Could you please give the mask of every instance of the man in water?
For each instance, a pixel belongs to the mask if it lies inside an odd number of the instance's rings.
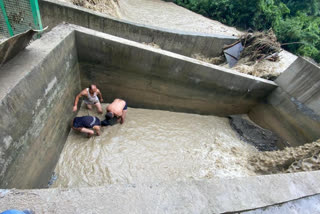
[[[97,108],[99,114],[102,114],[102,108],[100,102],[104,102],[103,101],[102,95],[100,91],[96,86],[97,85],[90,85],[89,87],[83,90],[76,96],[73,109],[73,113],[77,111],[77,108],[78,102],[81,97],[85,97],[84,101],[86,104],[87,108],[91,110],[92,109],[92,105],[95,105]],[[99,96],[99,100],[98,98]]]
[[[120,124],[123,124],[124,122],[127,110],[127,105],[125,101],[121,99],[115,99],[112,103],[107,106],[106,111],[107,109],[106,119],[112,123],[112,121],[117,120],[115,121],[120,121]]]
[[[102,133],[100,133],[101,122],[99,119],[99,118],[92,116],[84,116],[80,117],[76,117],[73,119],[72,126],[73,129],[82,133],[86,133],[88,136],[89,137],[93,136],[95,133],[95,131],[98,136]]]

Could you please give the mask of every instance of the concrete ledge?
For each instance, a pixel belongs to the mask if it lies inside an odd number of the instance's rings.
[[[99,31],[138,42],[142,42],[149,43],[153,42],[159,45],[163,49],[187,56],[191,56],[192,54],[199,53],[209,57],[219,56],[222,51],[223,46],[235,42],[238,38],[229,36],[217,35],[212,35],[187,32],[176,31],[143,25],[116,19],[100,13],[80,7],[65,3],[52,0],[40,0],[39,3],[43,25],[51,28],[63,22],[67,22]]]
[[[49,213],[53,212],[58,213],[111,213],[227,213],[247,211],[253,209],[275,205],[313,195],[320,193],[320,171],[262,176],[228,179],[218,179],[202,181],[170,182],[164,183],[109,185],[111,186],[100,187],[69,189],[18,190],[0,190],[0,210],[10,209],[8,208],[24,209],[31,208],[37,213]]]

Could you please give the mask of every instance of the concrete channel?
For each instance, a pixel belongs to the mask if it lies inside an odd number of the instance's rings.
[[[262,126],[271,129],[294,146],[320,139],[320,89],[320,68],[299,57],[275,82],[242,74],[188,57],[194,52],[204,48],[197,39],[212,40],[211,51],[205,54],[212,56],[221,51],[222,45],[232,43],[235,38],[226,38],[222,41],[216,42],[216,38],[196,35],[188,35],[140,26],[136,26],[73,7],[55,3],[50,0],[41,0],[40,5],[43,11],[52,9],[52,13],[43,12],[44,20],[51,20],[53,29],[40,39],[35,41],[0,69],[0,111],[0,143],[0,211],[11,208],[22,209],[32,209],[37,213],[132,213],[259,213],[264,210],[285,209],[291,206],[298,207],[319,200],[320,188],[319,182],[320,172],[318,171],[227,179],[212,179],[205,181],[166,182],[146,184],[109,185],[100,187],[65,189],[38,189],[46,187],[68,135],[70,128],[72,102],[76,94],[89,83],[96,82],[104,94],[113,93],[105,102],[110,102],[116,97],[122,97],[129,101],[132,107],[155,109],[211,115],[226,116],[236,114],[248,114],[253,121]],[[140,43],[132,37],[139,38],[141,33],[163,41],[164,50],[151,47]],[[62,14],[69,18],[64,21],[77,20],[77,16],[89,21],[85,27],[69,24],[54,25],[65,19]],[[103,27],[102,23],[116,23],[122,38],[109,31],[115,27]],[[184,53],[184,45],[179,45],[180,37],[183,42],[195,44]],[[174,35],[171,45],[165,45],[166,37],[170,38],[170,34]]]
[[[187,32],[171,30],[143,25],[121,20],[84,8],[52,0],[39,0],[39,4],[41,12],[41,16],[44,24],[50,28],[52,28],[60,23],[65,22],[77,25],[95,30],[130,40],[142,43],[154,43],[158,45],[163,49],[176,53],[187,56],[200,53],[205,56],[210,57],[216,57],[220,54],[224,45],[231,44],[235,42],[237,38],[233,36],[226,36]]]

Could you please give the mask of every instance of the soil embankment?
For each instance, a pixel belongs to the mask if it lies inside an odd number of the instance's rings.
[[[84,7],[88,9],[91,9],[98,12],[103,13],[116,18],[121,18],[121,15],[119,9],[118,1],[116,0],[59,0],[57,1],[68,2],[78,6]]]

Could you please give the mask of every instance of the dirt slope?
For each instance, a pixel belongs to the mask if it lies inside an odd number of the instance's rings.
[[[110,16],[133,22],[158,27],[176,30],[224,35],[233,36],[237,36],[242,33],[235,28],[224,25],[217,21],[211,20],[200,15],[178,6],[173,3],[161,1],[162,0],[60,0],[58,1],[68,2],[104,13]]]

